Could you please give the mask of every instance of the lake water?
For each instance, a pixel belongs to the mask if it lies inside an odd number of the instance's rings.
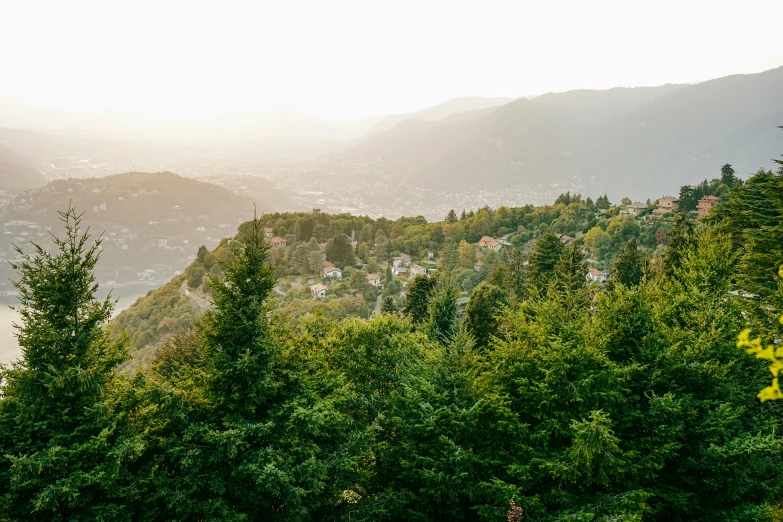
[[[12,327],[14,322],[19,323],[19,314],[9,307],[16,304],[15,298],[5,298],[4,302],[0,303],[0,364],[6,364],[21,357],[21,351],[18,345],[15,335],[16,329]],[[115,315],[128,308],[140,297],[144,296],[150,290],[158,288],[161,284],[157,283],[153,285],[132,286],[115,289],[112,292],[113,296],[119,299],[115,307]],[[105,297],[105,292],[101,295]]]

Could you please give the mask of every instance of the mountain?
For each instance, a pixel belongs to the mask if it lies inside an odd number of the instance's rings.
[[[582,90],[547,94],[530,99],[519,99],[476,117],[432,121],[408,120],[341,153],[338,159],[371,162],[381,173],[398,175],[405,185],[453,192],[503,189],[511,186],[536,187],[543,185],[578,188],[589,193],[608,193],[613,197],[643,198],[676,190],[679,186],[716,175],[722,164],[731,163],[744,175],[770,164],[770,158],[777,157],[783,137],[775,126],[783,124],[783,67],[757,74],[731,76],[692,85],[667,85],[658,87],[620,88],[600,91]]]
[[[104,253],[96,271],[100,280],[126,283],[168,280],[186,267],[202,243],[213,249],[223,237],[233,234],[238,224],[252,217],[254,211],[254,200],[216,185],[182,177],[169,172],[153,173],[127,173],[104,177],[53,181],[43,187],[20,194],[7,203],[0,216],[0,259],[14,259],[13,244],[29,250],[31,241],[47,245],[49,241],[48,230],[58,231],[61,226],[58,213],[70,207],[83,214],[83,225],[90,228],[94,237],[102,234],[105,238],[102,245]],[[0,280],[7,281],[11,274],[6,262],[0,265]],[[256,200],[255,207],[266,211],[274,202]]]
[[[511,102],[513,98],[501,97],[462,97],[449,100],[439,105],[435,106],[416,112],[390,115],[382,118],[369,130],[364,138],[372,137],[390,130],[400,123],[406,120],[411,119],[426,121],[434,121],[441,120],[453,114],[469,112],[496,107]]]
[[[44,185],[46,181],[43,175],[35,169],[33,161],[23,156],[18,154],[7,148],[0,145],[0,191],[13,194],[29,189],[39,187]]]

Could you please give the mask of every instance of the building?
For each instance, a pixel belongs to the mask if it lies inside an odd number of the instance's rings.
[[[374,287],[379,287],[380,285],[380,275],[378,274],[367,274],[366,278],[369,284]]]
[[[408,275],[408,268],[404,266],[393,266],[392,269],[392,273],[394,276],[401,277],[407,277]]]
[[[667,213],[672,212],[677,212],[679,208],[679,202],[678,198],[670,196],[665,196],[657,200],[657,206],[653,213],[658,216],[661,216]]]
[[[479,273],[484,265],[485,264],[481,261],[476,261],[478,262],[474,263],[474,271]]]
[[[415,264],[410,267],[410,272],[408,276],[412,278],[418,275],[422,275],[427,276],[427,270],[419,265]]]
[[[332,266],[333,267],[325,267],[323,271],[325,277],[328,277],[335,278],[341,281],[342,277],[342,273],[340,269],[336,267]]]
[[[497,240],[491,237],[487,236],[483,236],[479,242],[479,246],[483,249],[490,249],[495,251],[499,251],[502,247],[501,243]]]
[[[325,285],[318,283],[310,287],[311,295],[312,298],[321,298],[325,297],[325,295],[327,288]]]
[[[630,205],[628,205],[626,209],[629,215],[636,217],[640,216],[643,212],[647,210],[648,206],[644,203],[639,202],[635,202]]]
[[[605,271],[601,271],[591,267],[589,267],[588,270],[587,279],[592,282],[601,282],[606,281],[607,277],[607,273]]]
[[[713,208],[720,202],[720,198],[713,196],[704,196],[698,201],[697,205],[698,213],[698,217],[703,217],[707,215],[712,208]]]
[[[287,244],[287,240],[276,236],[269,239],[269,243],[271,247],[285,247]]]
[[[273,236],[273,228],[267,227],[265,227],[264,230],[264,236],[268,238],[272,238]]]

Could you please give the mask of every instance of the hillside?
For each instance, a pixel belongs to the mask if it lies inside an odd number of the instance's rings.
[[[47,243],[48,239],[47,229],[56,230],[60,227],[57,211],[67,209],[69,205],[84,213],[83,221],[95,235],[102,233],[105,238],[103,246],[105,252],[97,269],[99,280],[126,283],[151,280],[164,282],[185,268],[200,245],[216,246],[220,238],[231,233],[239,223],[252,216],[254,201],[250,198],[237,195],[222,187],[182,177],[169,172],[156,173],[128,173],[104,177],[53,181],[42,188],[29,191],[14,197],[0,214],[3,230],[0,240],[0,255],[6,259],[15,257],[12,243],[27,249],[30,241]],[[2,281],[7,281],[9,267],[3,263]]]
[[[384,117],[373,126],[364,137],[364,139],[389,131],[402,122],[410,119],[426,121],[434,121],[441,120],[451,115],[460,113],[469,112],[498,107],[512,101],[512,98],[500,97],[493,98],[476,96],[456,98],[435,106],[416,112],[389,115]]]
[[[25,157],[16,153],[9,149],[0,145],[0,191],[13,194],[29,189],[39,187],[44,185],[46,181],[43,175],[34,168],[32,161]]]
[[[581,90],[516,100],[477,118],[452,121],[448,119],[435,122],[406,121],[345,151],[339,158],[348,160],[373,159],[382,171],[407,177],[408,182],[426,188],[447,187],[455,191],[560,183],[564,186],[575,180],[593,190],[607,191],[613,198],[627,195],[633,198],[674,190],[679,186],[713,176],[729,160],[743,176],[769,163],[779,150],[777,125],[783,124],[783,67],[757,74],[731,76],[697,84],[639,88],[617,88],[604,91]]]

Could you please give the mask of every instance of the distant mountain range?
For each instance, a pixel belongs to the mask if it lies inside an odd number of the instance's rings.
[[[437,121],[407,120],[342,152],[338,158],[350,160],[371,160],[380,171],[398,175],[405,186],[444,187],[453,192],[558,183],[587,186],[591,194],[607,192],[614,197],[644,198],[675,190],[678,186],[717,175],[722,164],[731,163],[744,176],[766,165],[783,151],[783,133],[775,127],[783,124],[783,67],[757,74],[731,76],[696,84],[638,88],[618,88],[601,91],[579,90],[522,99],[467,117],[455,115]]]
[[[376,117],[353,123],[338,123],[312,118],[294,111],[262,111],[182,123],[165,123],[112,111],[51,111],[22,106],[15,113],[12,104],[0,102],[0,145],[20,156],[0,152],[0,188],[24,189],[24,181],[40,184],[29,168],[80,177],[135,170],[166,169],[197,177],[206,171],[216,175],[255,175],[267,168],[271,176],[289,176],[295,163],[322,179],[326,173],[335,184],[327,187],[314,180],[305,187],[293,187],[293,191],[323,192],[323,198],[344,197],[327,193],[360,175],[366,184],[376,179],[395,180],[399,189],[388,195],[403,198],[405,192],[419,188],[449,195],[514,189],[516,194],[535,194],[536,187],[547,186],[541,194],[570,189],[590,194],[608,193],[613,199],[625,196],[641,199],[675,191],[679,186],[715,176],[723,164],[731,162],[741,176],[767,166],[783,151],[783,135],[776,127],[783,124],[783,67],[757,74],[736,75],[695,84],[601,90],[577,90],[516,99],[471,97],[453,99],[422,111]],[[303,162],[321,163],[317,168]]]

